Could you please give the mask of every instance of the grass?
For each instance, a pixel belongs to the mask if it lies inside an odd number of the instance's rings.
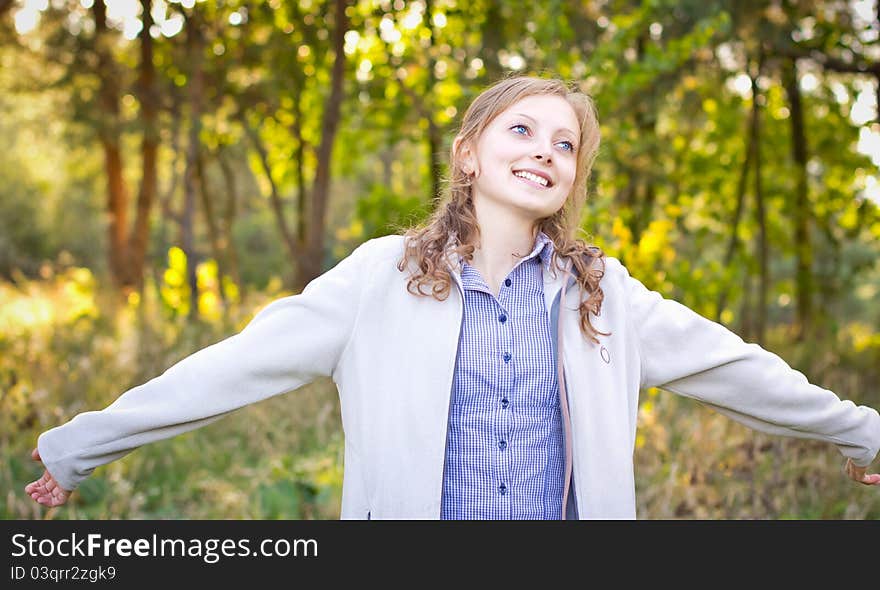
[[[337,392],[329,380],[318,381],[293,392],[253,405],[202,429],[138,449],[122,459],[97,469],[62,508],[44,509],[24,494],[23,487],[43,472],[29,457],[39,433],[66,421],[79,412],[104,407],[125,390],[160,373],[177,360],[240,329],[257,309],[280,293],[257,293],[222,314],[222,320],[188,324],[154,296],[137,305],[106,312],[111,307],[85,269],[66,269],[36,282],[20,278],[14,283],[0,283],[0,491],[0,519],[336,519],[340,514],[343,448]],[[764,435],[743,427],[697,403],[664,391],[643,392],[635,457],[638,516],[649,519],[880,519],[880,496],[876,487],[862,486],[844,478],[842,457],[833,446],[823,443]],[[880,381],[877,347],[856,349],[843,337],[821,352],[786,343],[784,326],[775,332],[768,347],[787,359],[810,359],[811,379],[844,397],[876,408],[880,403],[880,393],[868,385]]]

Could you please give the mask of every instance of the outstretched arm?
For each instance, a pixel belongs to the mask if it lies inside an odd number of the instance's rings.
[[[809,383],[803,374],[791,368],[783,359],[753,343],[747,343],[730,330],[647,288],[624,270],[624,286],[642,358],[642,387],[658,387],[698,400],[725,415],[754,429],[772,434],[821,440],[834,444],[848,460],[846,471],[854,480],[871,485],[880,482],[880,476],[865,474],[880,449],[880,416],[875,409],[841,399],[831,391]]]
[[[70,422],[41,434],[35,454],[46,465],[47,473],[26,488],[34,499],[61,503],[96,467],[120,458],[142,445],[186,432],[215,421],[236,409],[297,388],[319,377],[332,374],[350,338],[358,312],[362,282],[369,274],[364,244],[332,269],[315,279],[298,295],[278,299],[259,312],[241,332],[188,356],[157,377],[124,393],[104,410],[79,413]]]

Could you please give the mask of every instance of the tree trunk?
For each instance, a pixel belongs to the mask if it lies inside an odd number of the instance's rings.
[[[297,287],[303,287],[320,274],[323,266],[323,249],[326,212],[329,199],[330,169],[333,146],[340,118],[346,58],[344,51],[344,36],[348,26],[348,19],[345,12],[347,5],[347,0],[335,0],[334,62],[331,77],[331,91],[323,114],[321,140],[317,155],[317,169],[311,194],[312,198],[307,229],[306,251],[298,266]]]
[[[441,147],[442,140],[441,131],[435,121],[434,114],[433,102],[434,90],[436,84],[435,67],[436,63],[433,50],[435,43],[433,20],[433,0],[425,0],[424,23],[430,34],[428,46],[426,50],[428,56],[427,73],[427,86],[424,95],[427,99],[426,110],[428,126],[428,146],[431,180],[431,193],[432,211],[438,208],[442,199],[441,179],[444,163]]]
[[[761,173],[760,130],[760,107],[761,97],[758,79],[761,74],[763,63],[763,53],[758,60],[757,72],[751,79],[752,84],[753,112],[752,122],[756,139],[752,147],[753,151],[755,203],[756,203],[755,216],[758,229],[756,252],[759,263],[759,277],[758,296],[755,308],[756,312],[755,323],[756,340],[759,345],[764,345],[766,330],[766,314],[767,310],[769,285],[768,248],[763,189]]]
[[[202,67],[203,41],[198,9],[194,8],[186,18],[186,37],[187,49],[191,62],[189,85],[190,111],[189,143],[187,148],[186,167],[184,178],[184,204],[181,228],[181,244],[187,260],[187,278],[190,288],[190,303],[189,318],[198,319],[198,288],[196,271],[197,261],[194,239],[194,225],[197,184],[199,144],[201,125],[203,72]]]
[[[444,164],[444,159],[441,148],[442,141],[441,130],[434,120],[433,113],[428,119],[428,139],[431,180],[432,210],[439,208],[443,198],[441,182]]]
[[[632,236],[632,242],[634,245],[638,243],[638,239],[635,216],[635,207],[638,200],[637,193],[639,186],[639,174],[637,169],[628,163],[621,160],[616,160],[616,164],[620,165],[619,169],[623,171],[627,178],[627,184],[618,193],[616,199],[620,205],[620,213],[623,221]],[[621,262],[624,262],[625,258],[621,258]]]
[[[494,82],[502,77],[504,70],[499,61],[499,53],[504,47],[504,19],[497,0],[490,0],[484,10],[485,17],[481,27],[481,35],[482,43],[481,54],[486,72],[485,76],[490,82]]]
[[[739,243],[738,236],[739,226],[744,208],[749,170],[751,166],[757,140],[757,127],[752,120],[756,114],[753,109],[748,124],[748,137],[745,158],[742,165],[737,186],[737,204],[731,226],[731,233],[724,259],[723,268],[730,269]],[[728,288],[723,288],[719,296],[716,311],[716,321],[720,322],[722,313],[727,304]]]
[[[228,261],[229,271],[232,280],[238,289],[240,296],[244,297],[244,286],[241,278],[238,255],[234,237],[234,225],[237,214],[238,195],[235,176],[232,168],[226,158],[224,152],[220,151],[218,155],[218,161],[221,167],[227,191],[227,203],[224,215],[223,231],[225,242],[226,257]]]
[[[644,100],[639,102],[634,111],[634,123],[640,134],[641,145],[647,145],[648,156],[648,168],[638,170],[633,176],[634,187],[630,196],[631,200],[631,222],[630,226],[634,244],[638,244],[641,238],[641,233],[649,223],[656,197],[653,179],[650,166],[658,166],[656,144],[656,114],[654,110],[654,104],[649,95]],[[636,55],[639,62],[643,61],[646,51],[647,35],[643,34],[636,39]]]
[[[104,153],[108,195],[107,206],[109,222],[108,227],[108,259],[111,278],[116,288],[122,290],[127,286],[126,274],[126,266],[128,258],[127,244],[129,198],[123,174],[124,167],[122,158],[118,77],[115,73],[115,66],[110,50],[111,40],[107,28],[105,3],[101,0],[93,2],[92,8],[95,22],[95,50],[98,64],[97,73],[99,80],[99,104],[103,117],[98,127],[98,133]]]
[[[792,142],[792,155],[796,168],[796,193],[794,203],[794,243],[796,255],[796,325],[795,336],[798,341],[803,341],[809,332],[812,315],[812,293],[813,287],[812,264],[812,250],[809,227],[810,221],[810,207],[808,191],[807,157],[807,141],[805,136],[804,119],[801,97],[797,75],[797,60],[790,59],[784,72],[784,82],[789,101]]]
[[[270,200],[280,235],[292,261],[296,261],[295,267],[298,268],[305,256],[297,238],[291,232],[284,213],[283,203],[276,184],[272,175],[271,166],[268,159],[268,151],[262,143],[258,131],[250,127],[245,114],[241,113],[239,118],[258,155],[264,173],[270,188]]]
[[[11,8],[15,2],[15,0],[0,0],[0,18],[3,18],[5,15]]]
[[[152,0],[141,0],[143,27],[139,34],[141,55],[140,72],[138,85],[143,125],[142,152],[142,178],[137,203],[137,211],[134,228],[130,238],[130,258],[128,266],[128,282],[139,292],[143,292],[143,273],[149,235],[150,213],[157,190],[157,154],[159,142],[158,125],[158,115],[159,105],[153,56],[153,40],[149,32],[153,24],[151,12]]]
[[[158,199],[161,212],[160,221],[160,243],[155,251],[155,260],[164,262],[169,245],[168,230],[168,221],[173,222],[179,226],[182,222],[181,214],[173,210],[172,203],[177,189],[181,182],[180,162],[182,153],[181,142],[182,117],[178,105],[171,109],[172,120],[171,125],[171,164],[170,169],[171,180],[166,191],[159,192]]]
[[[751,340],[754,332],[754,321],[752,312],[753,308],[752,303],[752,278],[750,269],[746,267],[746,271],[743,274],[743,286],[742,284],[743,294],[740,306],[740,324],[739,334],[743,340]]]
[[[297,219],[296,237],[300,252],[305,239],[306,229],[308,190],[304,170],[304,157],[306,145],[302,132],[302,124],[301,93],[298,89],[293,97],[294,109],[294,118],[293,129],[296,145],[294,155],[297,177],[297,196],[296,207]],[[300,76],[296,89],[302,88],[303,80]]]
[[[207,179],[204,153],[200,150],[197,156],[197,168],[202,206],[208,230],[212,254],[217,264],[217,275],[219,296],[224,306],[226,305],[226,298],[222,286],[222,280],[227,271],[222,240],[213,204],[214,198]]]

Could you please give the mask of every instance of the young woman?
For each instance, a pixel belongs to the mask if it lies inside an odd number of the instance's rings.
[[[103,411],[87,412],[41,435],[32,457],[43,462],[47,471],[25,489],[38,503],[57,507],[98,466],[119,458],[142,445],[208,424],[243,406],[295,389],[320,376],[331,376],[338,387],[346,445],[341,518],[547,519],[635,517],[633,462],[639,390],[656,386],[698,400],[759,431],[834,443],[846,458],[846,474],[865,485],[880,485],[880,475],[865,473],[880,448],[880,414],[812,384],[777,356],[642,285],[616,260],[574,238],[599,140],[599,128],[591,99],[560,81],[511,76],[482,92],[468,109],[452,147],[449,201],[420,229],[368,241],[296,295],[277,300],[259,312],[242,332],[193,354],[145,384],[130,389]]]

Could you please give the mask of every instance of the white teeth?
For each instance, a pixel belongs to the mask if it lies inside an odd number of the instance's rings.
[[[516,171],[514,175],[527,179],[540,184],[544,186],[548,186],[548,180],[544,178],[531,173],[526,171]]]

